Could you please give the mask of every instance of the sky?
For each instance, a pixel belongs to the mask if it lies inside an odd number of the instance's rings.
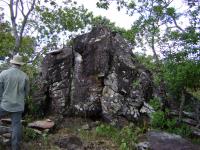
[[[111,4],[108,10],[97,8],[96,9],[96,4],[98,0],[78,0],[78,4],[83,4],[88,10],[92,11],[94,15],[98,16],[99,15],[104,16],[109,19],[113,22],[115,22],[117,26],[122,27],[124,27],[126,29],[130,29],[132,24],[135,19],[134,17],[129,17],[131,16],[126,15],[126,11],[124,10],[119,11],[115,8],[117,8],[117,5],[114,3],[112,3],[112,6]]]
[[[137,17],[127,15],[125,10],[118,11],[116,8],[117,8],[117,5],[115,3],[111,2],[115,0],[110,0],[112,5],[111,4],[108,10],[97,8],[96,7],[96,2],[97,4],[98,0],[77,0],[78,4],[83,4],[88,10],[92,11],[94,15],[99,15],[104,16],[109,19],[113,22],[115,22],[116,25],[120,27],[124,27],[126,29],[130,29],[132,24],[136,18]],[[174,1],[170,5],[176,8],[176,11],[182,11],[188,8],[185,4],[184,1],[186,0],[172,0]]]

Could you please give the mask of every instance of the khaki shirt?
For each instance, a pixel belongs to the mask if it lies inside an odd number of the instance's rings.
[[[5,110],[11,112],[25,111],[24,110],[25,97],[27,97],[29,92],[29,80],[27,75],[22,71],[16,67],[13,66],[7,70],[2,71],[0,74],[0,107]]]

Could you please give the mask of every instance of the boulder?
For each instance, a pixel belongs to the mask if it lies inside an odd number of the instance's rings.
[[[149,144],[151,150],[199,150],[199,146],[197,145],[192,144],[191,142],[185,139],[178,135],[168,133],[159,131],[151,131],[147,133],[147,137]]]
[[[145,68],[142,64],[140,64],[133,52],[133,46],[118,34],[114,33],[103,27],[96,28],[93,28],[91,32],[78,36],[74,40],[72,48],[66,48],[48,53],[44,59],[41,68],[42,72],[41,77],[45,85],[42,91],[43,94],[42,98],[46,97],[45,101],[39,105],[45,105],[45,110],[54,115],[70,116],[74,115],[92,117],[102,117],[109,121],[117,120],[117,116],[123,117],[129,120],[137,120],[142,114],[151,112],[151,108],[147,107],[146,103],[152,96],[153,91],[152,87],[152,76],[150,71]]]

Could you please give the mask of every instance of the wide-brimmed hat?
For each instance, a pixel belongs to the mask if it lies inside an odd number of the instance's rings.
[[[23,61],[22,56],[18,55],[15,55],[11,61],[10,59],[10,63],[20,65],[24,65],[25,63]]]

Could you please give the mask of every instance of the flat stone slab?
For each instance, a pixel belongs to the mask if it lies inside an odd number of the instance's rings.
[[[52,129],[50,128],[54,127],[55,123],[51,120],[49,119],[45,119],[47,120],[41,120],[33,122],[28,124],[28,127],[33,128],[44,130],[47,129]]]

